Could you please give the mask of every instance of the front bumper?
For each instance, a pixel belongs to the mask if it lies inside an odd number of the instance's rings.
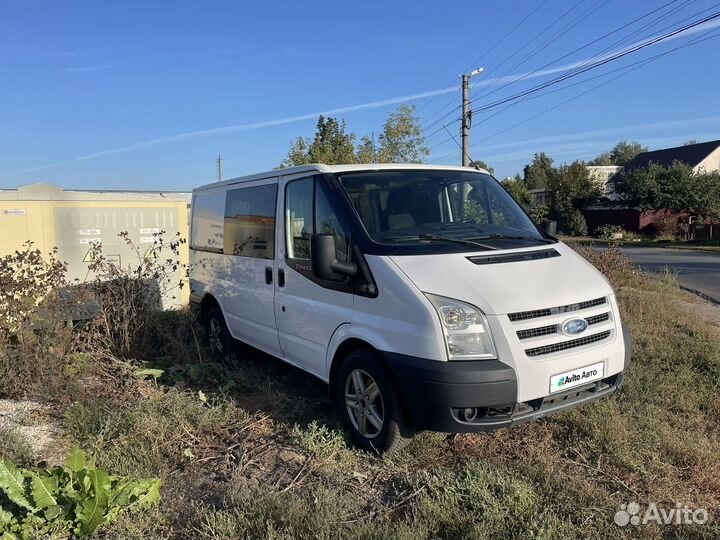
[[[576,387],[568,391],[525,402],[517,402],[517,378],[513,368],[498,360],[440,362],[387,352],[382,354],[393,374],[412,422],[417,429],[455,433],[489,431],[544,417],[574,407],[586,404],[611,395],[623,385],[624,371],[583,386]],[[623,327],[626,348],[624,370],[629,366],[631,359],[631,339],[628,331]],[[476,409],[476,416],[469,420],[464,413],[465,409]]]

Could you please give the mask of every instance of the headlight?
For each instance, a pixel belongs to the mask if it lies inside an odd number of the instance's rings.
[[[496,359],[497,355],[486,317],[479,309],[469,304],[456,300],[436,295],[425,293],[425,295],[435,308],[440,318],[448,353],[448,360]]]

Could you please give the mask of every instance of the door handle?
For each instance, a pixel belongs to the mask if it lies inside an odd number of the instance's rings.
[[[284,287],[285,285],[285,274],[284,269],[280,268],[282,269],[278,269],[278,286],[280,287]]]
[[[271,284],[273,279],[273,271],[272,267],[266,267],[265,270],[265,278],[266,284]]]

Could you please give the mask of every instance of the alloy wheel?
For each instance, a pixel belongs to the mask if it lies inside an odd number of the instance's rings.
[[[208,336],[210,347],[212,351],[221,354],[224,352],[224,348],[222,338],[222,327],[219,321],[215,318],[211,318],[209,321]]]
[[[384,405],[379,386],[373,378],[366,372],[360,369],[355,369],[348,376],[345,383],[345,404],[351,422],[361,435],[370,439],[377,437],[382,431],[384,423]]]

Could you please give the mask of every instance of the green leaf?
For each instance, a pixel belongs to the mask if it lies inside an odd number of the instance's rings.
[[[147,479],[138,481],[137,498],[130,506],[134,506],[141,507],[145,505],[151,505],[157,503],[160,498],[160,489],[162,485],[162,481],[157,478],[152,479]]]
[[[86,455],[83,451],[76,447],[71,452],[68,456],[65,461],[65,467],[69,470],[75,473],[82,471],[85,467]]]
[[[164,374],[164,370],[158,369],[153,369],[147,368],[145,369],[140,369],[135,371],[134,374],[135,376],[141,378],[146,379],[151,376],[155,381],[159,378]]]
[[[111,480],[107,472],[101,469],[91,470],[88,472],[88,476],[90,483],[95,495],[97,496],[101,494],[107,499],[108,495],[111,490]]]
[[[17,505],[31,511],[35,510],[26,497],[26,489],[23,475],[8,458],[3,458],[0,462],[0,488],[10,500]]]
[[[198,393],[199,400],[204,403],[208,403],[208,399],[204,392],[201,389]]]
[[[105,514],[107,510],[107,498],[103,495],[84,500],[81,508],[77,513],[77,519],[80,524],[79,532],[80,536],[90,536],[105,520]]]
[[[50,522],[54,521],[64,514],[62,506],[57,505],[49,507],[45,510],[44,514],[46,520]]]
[[[58,502],[54,495],[56,494],[58,488],[56,480],[52,477],[44,477],[34,472],[31,473],[32,489],[32,494],[36,507],[40,509],[45,509],[58,504]]]

